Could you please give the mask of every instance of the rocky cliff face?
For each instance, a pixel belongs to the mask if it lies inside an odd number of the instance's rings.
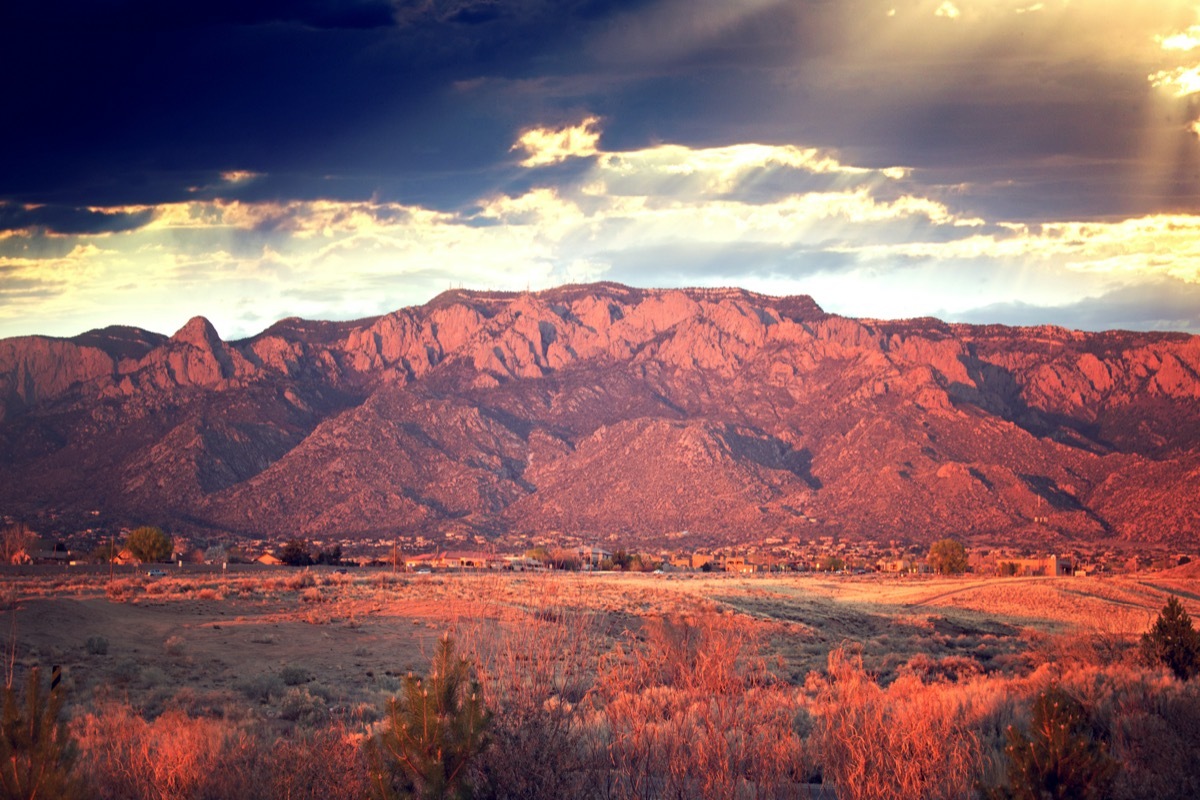
[[[485,534],[558,530],[654,541],[686,529],[695,540],[717,542],[781,535],[840,535],[926,540],[949,534],[1007,541],[1069,537],[1195,542],[1200,528],[1200,338],[1183,335],[948,325],[937,320],[859,321],[826,314],[808,297],[771,298],[739,290],[643,290],[598,283],[523,294],[454,291],[382,317],[343,323],[284,320],[252,339],[223,343],[206,319],[195,318],[169,338],[131,328],[110,328],[67,340],[32,337],[0,341],[0,511],[32,517],[49,513],[257,534],[318,536],[463,529]]]

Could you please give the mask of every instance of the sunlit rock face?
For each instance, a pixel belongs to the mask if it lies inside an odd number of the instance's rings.
[[[178,527],[261,535],[324,536],[456,531],[484,535],[558,531],[653,544],[687,531],[692,542],[721,543],[781,536],[928,540],[947,535],[1013,542],[1068,538],[1195,542],[1200,520],[1200,338],[1185,335],[952,325],[935,320],[854,320],[826,314],[810,297],[768,297],[736,289],[648,290],[599,283],[531,293],[449,291],[425,305],[351,323],[284,319],[253,339],[224,343],[206,319],[196,317],[170,337],[118,326],[67,340],[33,337],[0,341],[0,499],[7,513],[70,520],[158,521]]]

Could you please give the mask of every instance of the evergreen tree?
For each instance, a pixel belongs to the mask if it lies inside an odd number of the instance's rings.
[[[1151,665],[1164,664],[1182,681],[1200,674],[1200,634],[1194,628],[1191,619],[1176,596],[1171,596],[1151,628],[1141,639],[1141,651],[1144,660]]]
[[[389,703],[387,726],[371,743],[369,753],[374,795],[383,800],[410,798],[425,800],[466,800],[473,796],[471,765],[486,746],[485,732],[490,720],[476,683],[470,680],[470,665],[465,658],[455,657],[453,640],[447,634],[440,642],[427,678],[421,679],[410,674],[405,678],[402,694]]]
[[[291,566],[309,566],[313,564],[313,560],[308,542],[298,539],[294,539],[287,542],[281,549],[279,557],[282,563]]]
[[[38,669],[31,670],[23,703],[12,687],[5,687],[2,720],[0,724],[0,796],[6,800],[32,800],[45,797],[67,800],[81,796],[81,786],[73,770],[76,753],[65,722],[59,719],[64,694],[58,687],[47,694],[42,689]]]
[[[994,800],[1098,800],[1107,796],[1120,765],[1109,755],[1104,744],[1093,737],[1088,713],[1076,699],[1059,687],[1053,685],[1035,699],[1029,735],[1011,727],[1007,731],[1008,745],[1006,749],[1008,786],[991,790],[987,795]]]

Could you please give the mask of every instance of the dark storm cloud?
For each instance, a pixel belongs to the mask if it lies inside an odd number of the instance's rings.
[[[235,169],[266,173],[268,179],[244,190],[259,198],[271,188],[281,196],[406,196],[451,203],[468,198],[492,177],[476,175],[506,160],[515,130],[527,122],[517,109],[492,108],[486,96],[465,104],[454,88],[457,82],[490,75],[530,75],[535,62],[559,63],[573,50],[597,8],[596,3],[401,3],[395,8],[379,3],[244,3],[231,1],[214,4],[50,2],[6,5],[0,27],[0,66],[6,75],[7,145],[0,154],[0,196],[35,202],[98,205],[153,203],[182,199],[208,175]]]
[[[1200,285],[1172,279],[1165,279],[1139,284],[1131,284],[1063,306],[1048,307],[1016,302],[993,304],[957,314],[944,315],[949,320],[984,324],[997,323],[1018,326],[1030,326],[1050,323],[1074,329],[1091,330],[1129,329],[1134,330],[1174,330],[1200,333]]]
[[[153,212],[149,210],[130,212],[114,212],[62,206],[43,206],[29,207],[8,203],[0,203],[0,231],[35,229],[45,233],[78,235],[125,232],[143,227],[153,219]]]
[[[394,24],[394,6],[385,0],[225,0],[208,0],[202,3],[164,3],[157,0],[120,0],[105,2],[90,0],[44,0],[40,2],[15,2],[8,4],[0,16],[6,23],[28,27],[45,27],[57,30],[80,28],[91,30],[120,28],[125,29],[158,30],[235,25],[252,25],[276,22],[293,22],[324,29],[381,27]]]
[[[933,18],[930,4],[899,4],[895,20],[887,16],[890,5],[870,0],[784,2],[780,0],[325,0],[187,3],[74,0],[19,0],[0,7],[0,66],[6,75],[7,146],[0,150],[0,199],[96,206],[220,198],[261,200],[381,198],[451,210],[498,192],[518,193],[536,181],[548,185],[569,175],[526,176],[509,149],[518,130],[533,125],[575,122],[590,113],[602,116],[604,150],[634,150],[665,141],[699,148],[743,142],[808,145],[836,149],[844,162],[866,167],[911,166],[918,186],[968,214],[1028,221],[1135,214],[1200,206],[1200,151],[1186,128],[1191,110],[1186,102],[1156,106],[1146,75],[1163,64],[1125,53],[1133,40],[1146,52],[1155,49],[1144,9],[1119,39],[1098,38],[1085,3],[1016,16],[1006,4],[989,5],[987,25]],[[1137,179],[1150,134],[1178,155],[1152,184]],[[241,186],[213,180],[226,170],[250,170],[262,176]],[[755,189],[767,203],[790,186],[768,175]]]

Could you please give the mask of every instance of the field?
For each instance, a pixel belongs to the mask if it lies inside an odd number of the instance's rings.
[[[425,675],[440,639],[448,633],[472,666],[492,715],[491,752],[516,748],[539,763],[517,767],[521,759],[481,756],[477,783],[493,796],[727,797],[836,795],[840,797],[953,797],[1005,781],[1005,728],[1027,724],[1033,697],[1052,686],[1066,686],[1088,709],[1097,737],[1124,767],[1114,782],[1115,796],[1188,796],[1200,775],[1164,777],[1162,759],[1200,744],[1200,703],[1195,686],[1137,662],[1135,644],[1172,594],[1194,615],[1200,613],[1200,579],[1185,571],[1110,578],[974,578],[585,574],[491,574],[403,575],[383,571],[280,568],[218,574],[172,570],[166,577],[53,574],[5,576],[7,656],[19,686],[30,667],[63,667],[71,727],[82,745],[81,766],[96,787],[132,771],[104,749],[104,738],[146,736],[145,750],[172,728],[200,727],[217,739],[228,786],[222,791],[213,764],[173,794],[149,793],[162,774],[147,775],[138,789],[116,782],[108,796],[237,797],[254,765],[271,762],[260,796],[290,796],[278,787],[292,748],[325,748],[343,777],[312,775],[295,796],[319,796],[322,779],[346,797],[365,796],[368,771],[359,745],[387,724],[387,706],[410,672]],[[937,746],[922,774],[902,775],[900,749],[924,737]],[[866,737],[875,725],[877,753],[854,752],[838,740],[839,723]],[[889,729],[903,730],[905,742],[882,735]]]

